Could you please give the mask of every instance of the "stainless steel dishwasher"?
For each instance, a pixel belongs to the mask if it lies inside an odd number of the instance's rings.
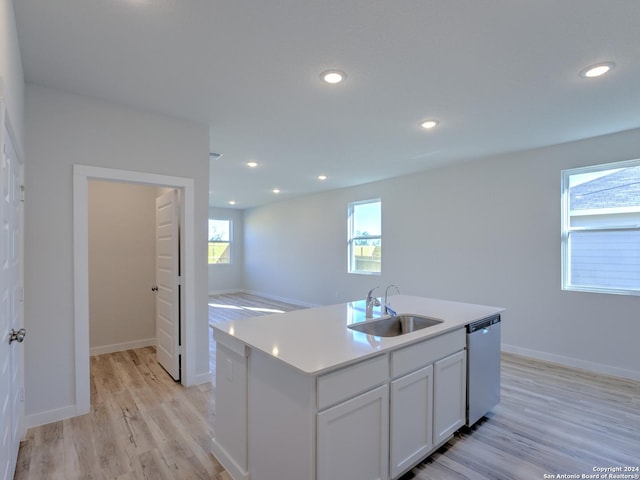
[[[498,404],[500,400],[500,356],[501,344],[500,334],[501,320],[500,315],[495,315],[467,325],[467,426],[471,426]]]

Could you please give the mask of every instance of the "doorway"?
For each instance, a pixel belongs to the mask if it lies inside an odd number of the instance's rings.
[[[178,190],[161,188],[155,186],[118,182],[89,180],[88,222],[89,226],[89,260],[90,350],[91,356],[151,346],[155,346],[159,362],[174,380],[180,381],[179,326],[180,317],[179,304],[179,205]],[[163,201],[163,208],[158,210],[158,201],[167,198],[172,201]]]
[[[193,249],[195,236],[194,219],[194,184],[193,179],[80,165],[74,165],[73,199],[74,215],[74,292],[76,405],[76,416],[89,412],[90,407],[89,362],[90,351],[89,332],[89,287],[88,248],[89,244],[88,227],[88,184],[90,180],[112,181],[178,189],[181,193],[180,218],[180,229],[184,240],[182,256],[181,309],[183,319],[180,329],[180,335],[182,343],[182,369],[181,382],[185,387],[196,383],[195,364],[195,302],[194,287],[195,253]]]

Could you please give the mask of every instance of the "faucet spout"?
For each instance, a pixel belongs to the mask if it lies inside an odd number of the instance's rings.
[[[384,304],[384,310],[386,314],[390,314],[394,316],[396,316],[396,311],[391,308],[390,302],[388,302],[388,292],[391,287],[395,288],[397,293],[400,294],[400,290],[395,284],[391,284],[386,287],[385,291]]]
[[[373,297],[373,291],[380,287],[373,287],[368,293],[366,299],[366,318],[372,318],[373,316],[373,307],[376,306],[380,306],[380,304],[379,300],[375,297]]]

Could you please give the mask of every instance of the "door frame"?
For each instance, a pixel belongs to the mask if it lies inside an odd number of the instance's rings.
[[[180,189],[181,193],[180,216],[181,241],[184,268],[182,272],[183,286],[181,290],[184,319],[181,323],[182,353],[182,385],[187,387],[197,383],[195,368],[195,250],[195,210],[194,179],[156,174],[74,164],[73,169],[73,214],[74,284],[75,373],[75,381],[76,415],[82,415],[90,411],[90,358],[89,333],[88,246],[88,180],[113,181]]]

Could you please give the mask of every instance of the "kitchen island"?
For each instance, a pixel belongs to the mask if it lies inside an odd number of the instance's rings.
[[[503,308],[402,295],[390,296],[393,309],[400,314],[427,316],[442,321],[433,326],[394,337],[381,337],[366,334],[348,327],[371,319],[365,318],[365,302],[361,301],[226,322],[215,326],[216,354],[216,395],[214,453],[234,479],[276,479],[397,478],[449,439],[465,422],[466,398],[466,378],[465,325],[502,312]],[[386,316],[380,306],[373,311],[374,319]]]

